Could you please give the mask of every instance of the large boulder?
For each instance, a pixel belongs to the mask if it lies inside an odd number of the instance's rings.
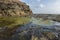
[[[17,0],[0,0],[0,16],[28,16],[32,14],[32,12],[29,7],[29,6],[24,3]]]

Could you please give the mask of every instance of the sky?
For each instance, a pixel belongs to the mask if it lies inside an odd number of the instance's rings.
[[[47,14],[45,13],[52,14],[60,14],[60,0],[21,0],[21,1],[26,3],[26,4],[30,6],[30,8],[33,12],[34,13],[42,13]]]

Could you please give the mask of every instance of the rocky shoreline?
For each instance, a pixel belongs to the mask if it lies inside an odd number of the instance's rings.
[[[16,31],[16,30],[21,25],[23,24],[24,25],[25,22],[23,20],[25,20],[27,22],[26,20],[29,20],[26,17],[29,17],[30,18],[32,14],[32,12],[28,5],[26,5],[26,3],[24,3],[18,0],[0,0],[0,40],[10,40],[10,39]],[[25,17],[25,18],[22,18],[22,17]],[[10,29],[9,26],[11,27]],[[8,25],[10,25],[8,26]],[[8,26],[8,27],[7,26]]]
[[[47,28],[41,27],[41,26],[35,24],[35,25],[31,25],[31,23],[28,24],[27,25],[24,25],[20,27],[16,30],[15,36],[13,37],[13,40],[18,40],[19,39],[19,40],[60,40],[60,39],[59,39],[60,37],[59,36],[60,34],[59,34],[60,32],[57,32],[54,29],[50,30],[50,28],[47,29]],[[40,27],[38,28],[38,27]],[[35,25],[36,25],[36,26]],[[57,34],[56,34],[57,33]],[[15,38],[16,37],[16,38]]]

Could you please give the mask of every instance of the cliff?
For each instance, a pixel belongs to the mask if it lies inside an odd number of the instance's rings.
[[[29,7],[29,6],[22,2],[18,0],[0,0],[0,16],[28,16],[32,14],[32,12]]]
[[[32,12],[28,5],[25,4],[27,3],[24,3],[18,0],[0,0],[0,19],[1,23],[0,21],[0,27],[6,27],[4,26],[11,27],[16,26],[22,24],[26,24],[26,22],[27,22],[29,18],[28,17],[31,17],[32,13]],[[23,17],[27,17],[27,18],[23,18]],[[24,21],[23,22],[23,20],[24,20]]]
[[[30,10],[29,6],[22,2],[18,0],[0,0],[0,40],[10,40],[10,39],[13,35],[18,27],[21,27],[19,26],[25,24],[29,22],[29,18],[31,17],[32,13],[31,8]]]

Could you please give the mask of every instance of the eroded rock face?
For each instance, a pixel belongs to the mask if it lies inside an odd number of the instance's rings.
[[[4,17],[8,16],[6,17],[10,16],[8,17],[12,16],[16,17],[14,16],[20,16],[18,17],[23,16],[25,17],[26,15],[27,17],[31,15],[32,13],[32,12],[29,7],[29,6],[24,3],[17,0],[0,0],[0,15],[2,18],[2,16]],[[0,28],[0,40],[10,40],[10,39],[13,35],[17,28],[15,28],[19,26],[17,26],[12,29],[8,28],[4,26],[4,28]],[[3,23],[6,22],[8,25],[8,21],[10,22],[8,19],[7,23],[6,21],[3,20]],[[0,23],[0,24],[4,25],[1,23]],[[6,18],[6,20],[7,20],[7,19]],[[11,20],[12,20],[12,19],[11,18]],[[19,21],[20,21],[20,20],[19,19]],[[19,23],[19,25],[20,25],[20,24]]]
[[[17,0],[0,0],[0,16],[28,16],[32,14],[32,12],[29,7],[29,6],[24,3]]]

